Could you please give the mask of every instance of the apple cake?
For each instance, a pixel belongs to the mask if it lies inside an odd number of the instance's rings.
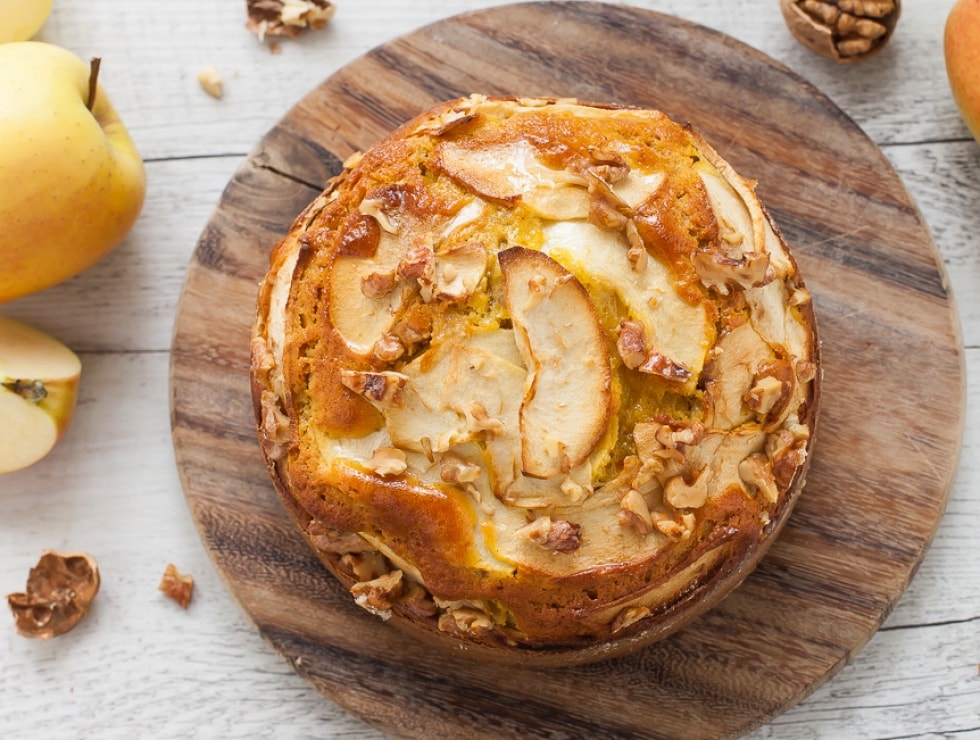
[[[352,157],[273,249],[259,296],[251,348],[251,378],[259,438],[274,485],[312,549],[362,608],[433,642],[473,656],[543,665],[585,662],[623,653],[670,634],[716,603],[750,573],[784,523],[803,484],[816,418],[819,377],[818,347],[811,299],[786,243],[748,182],[694,131],[657,111],[553,99],[493,98],[476,95],[440,104],[401,126],[368,151]]]

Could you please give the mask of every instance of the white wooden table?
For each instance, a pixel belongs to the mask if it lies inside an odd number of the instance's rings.
[[[187,262],[224,185],[260,137],[299,99],[328,75],[380,43],[456,12],[502,4],[478,0],[396,2],[392,0],[342,0],[329,28],[283,44],[276,55],[245,29],[245,1],[55,0],[54,12],[39,38],[103,60],[101,79],[146,160],[150,188],[142,218],[123,245],[93,270],[40,294],[0,306],[0,313],[28,321],[64,340],[80,354],[84,367],[78,411],[67,437],[49,457],[31,469],[0,478],[0,595],[23,589],[28,571],[44,548],[87,550],[98,558],[104,582],[93,613],[73,633],[45,643],[22,638],[0,617],[0,735],[7,737],[81,738],[92,737],[376,737],[376,732],[314,690],[262,640],[222,583],[197,534],[180,487],[170,440],[168,370],[172,323]],[[649,0],[633,4],[680,16],[729,34],[783,62],[829,95],[878,143],[905,181],[935,236],[959,307],[969,381],[967,418],[959,473],[936,539],[905,595],[875,637],[830,682],[751,737],[803,738],[980,737],[980,174],[980,150],[957,115],[946,81],[942,52],[942,28],[953,0],[906,0],[897,31],[883,54],[858,66],[839,66],[802,49],[786,30],[776,0]],[[191,608],[185,612],[156,589],[168,561],[196,577],[197,587]],[[212,64],[225,76],[225,96],[216,101],[198,87],[197,73]]]

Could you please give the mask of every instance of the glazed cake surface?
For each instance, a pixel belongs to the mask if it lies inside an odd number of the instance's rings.
[[[269,271],[260,288],[252,345],[252,381],[259,435],[273,482],[311,547],[364,609],[450,649],[507,660],[578,662],[626,652],[672,632],[714,604],[750,573],[786,519],[803,483],[816,421],[820,361],[811,301],[794,259],[754,190],[699,134],[658,112],[554,99],[489,98],[475,95],[427,110],[346,165],[272,252]]]

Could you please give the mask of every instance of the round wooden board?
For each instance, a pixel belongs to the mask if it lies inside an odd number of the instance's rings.
[[[227,585],[267,640],[326,695],[390,735],[418,737],[715,737],[741,734],[786,710],[830,677],[871,637],[909,584],[942,516],[957,464],[964,416],[964,358],[957,320],[935,244],[899,178],[876,146],[827,98],[783,66],[726,36],[672,17],[624,6],[586,3],[526,3],[450,18],[381,46],[336,73],[305,97],[266,135],[230,182],[199,242],[187,276],[176,322],[171,369],[172,419],[176,457],[192,516]],[[434,102],[469,93],[565,96],[658,108],[695,126],[742,174],[760,180],[759,192],[789,239],[815,300],[825,366],[822,417],[808,484],[788,525],[757,571],[727,599],[684,631],[629,658],[561,670],[504,670],[434,653],[356,607],[307,549],[276,497],[266,473],[254,431],[248,380],[249,333],[257,283],[265,271],[269,249],[345,158]]]

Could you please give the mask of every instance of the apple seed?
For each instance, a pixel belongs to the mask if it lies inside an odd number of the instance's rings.
[[[48,394],[44,384],[41,380],[28,380],[18,379],[16,380],[0,383],[2,387],[18,395],[31,402],[38,403],[44,399]]]

